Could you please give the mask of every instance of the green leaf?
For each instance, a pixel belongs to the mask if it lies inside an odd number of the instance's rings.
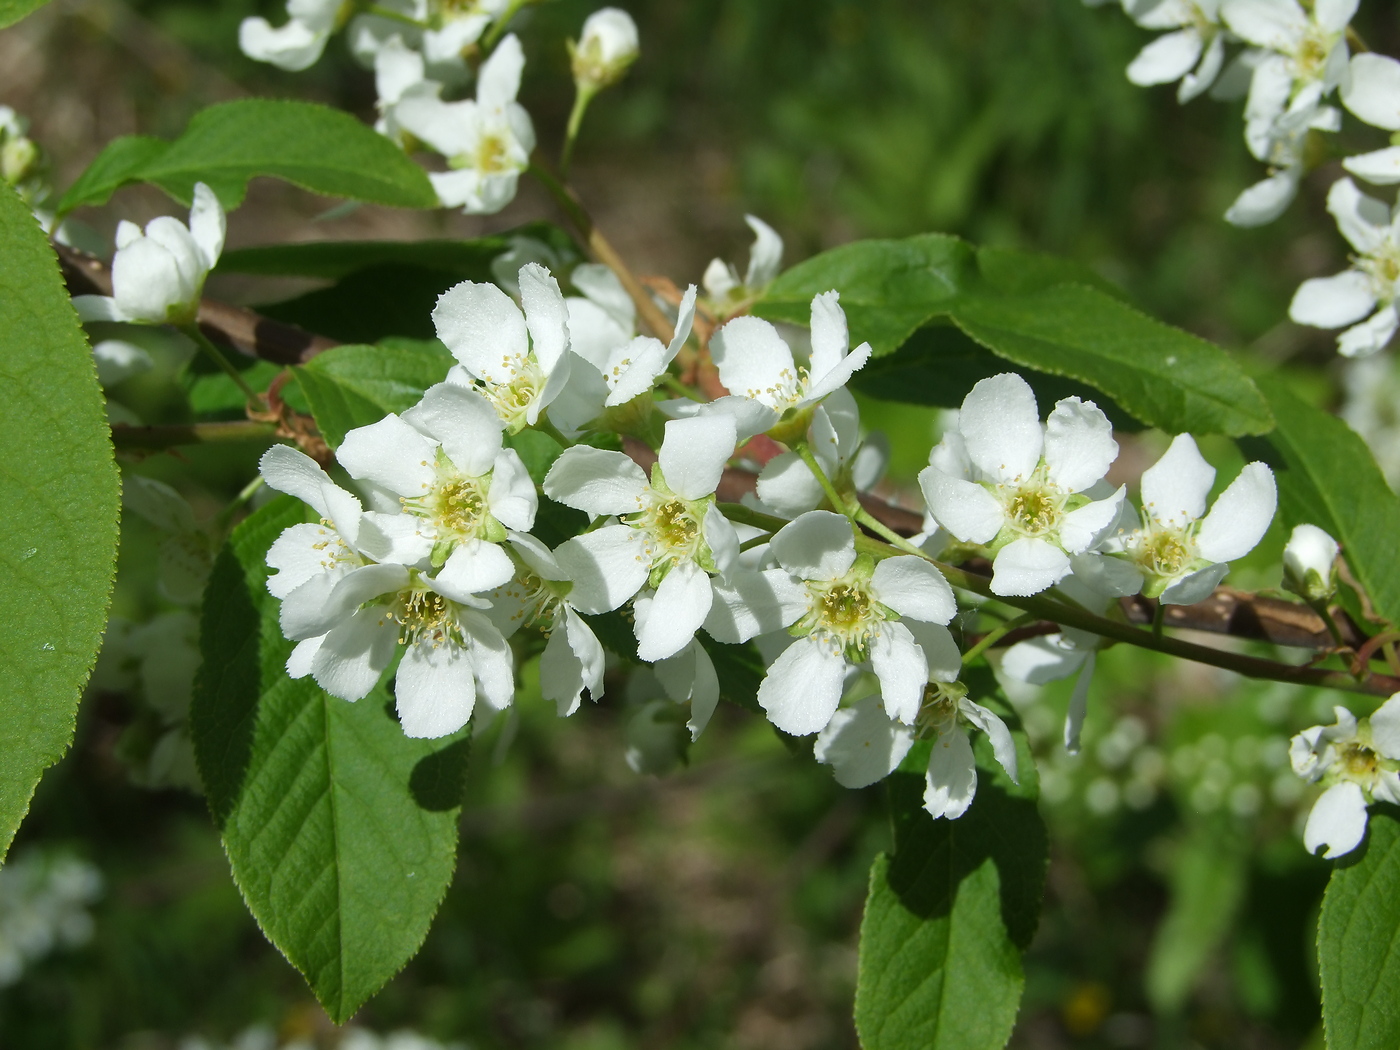
[[[356,704],[329,697],[310,678],[290,680],[283,667],[292,647],[278,628],[278,602],[266,592],[266,551],[284,528],[307,519],[306,507],[289,497],[279,497],[241,523],[218,558],[211,577],[201,621],[202,665],[191,710],[191,729],[201,776],[239,888],[266,936],[304,976],[331,1019],[342,1024],[419,949],[453,875],[467,742],[464,734],[442,740],[411,740],[403,735],[383,684]]]
[[[1268,456],[1278,475],[1281,523],[1290,528],[1303,522],[1318,525],[1337,539],[1356,579],[1367,592],[1376,611],[1391,623],[1400,623],[1400,564],[1395,557],[1396,536],[1400,536],[1400,501],[1390,489],[1363,440],[1341,420],[1295,396],[1281,379],[1266,377],[1259,381],[1270,402],[1279,425],[1266,439],[1275,454]]]
[[[1146,973],[1146,990],[1155,1010],[1161,1013],[1174,1013],[1180,1010],[1193,989],[1205,975],[1207,964],[1230,930],[1244,895],[1248,867],[1237,829],[1225,823],[1201,823],[1191,829],[1172,858],[1170,873],[1170,905],[1153,942]]]
[[[979,785],[972,805],[958,820],[934,820],[921,807],[930,744],[919,744],[888,782],[895,827],[895,856],[882,855],[875,861],[861,931],[855,1018],[864,1050],[993,1050],[1005,1044],[1013,1028],[1023,986],[1020,955],[1034,935],[1041,902],[1048,852],[1046,833],[1037,811],[1034,766],[1024,734],[1014,729],[1022,784],[1014,785],[992,758],[989,742],[981,734],[975,743]],[[1015,725],[1007,708],[1008,725]]]
[[[274,176],[318,194],[409,208],[437,208],[438,200],[425,173],[391,142],[345,112],[310,103],[247,98],[212,106],[197,113],[181,136],[169,145],[151,138],[131,137],[114,140],[62,197],[57,208],[63,214],[78,206],[101,204],[120,186],[137,181],[156,184],[184,203],[190,203],[195,182],[207,182],[227,209],[241,204],[251,177]]]
[[[1379,804],[1371,809],[1367,841],[1337,864],[1324,895],[1318,929],[1318,951],[1327,1047],[1339,1050],[1391,1050],[1400,1044],[1400,820],[1400,808]]]
[[[1154,320],[1101,291],[1080,285],[1062,284],[1025,295],[976,296],[956,305],[951,314],[956,324],[972,338],[1011,363],[1093,385],[1146,424],[1171,432],[1216,433],[1234,436],[1267,432],[1274,424],[1266,401],[1252,382],[1223,350],[1197,337]]]
[[[0,29],[18,22],[39,8],[45,5],[50,0],[0,0]]]
[[[757,700],[758,689],[766,673],[766,666],[752,642],[737,645],[716,642],[706,634],[697,632],[696,636],[710,657],[719,683],[721,699],[761,716],[767,717]]]
[[[390,412],[402,412],[418,402],[427,388],[443,380],[454,360],[437,342],[411,342],[403,339],[390,346],[340,346],[321,353],[293,371],[325,441],[333,448],[338,447],[349,430],[377,422]]]
[[[7,851],[43,771],[60,758],[72,740],[78,703],[101,642],[115,567],[120,490],[102,398],[91,353],[59,273],[57,259],[29,209],[7,185],[0,188],[0,374],[0,522],[3,552],[0,556],[0,701],[0,860]]]

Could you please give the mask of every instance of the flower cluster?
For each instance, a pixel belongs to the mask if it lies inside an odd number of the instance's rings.
[[[1323,856],[1330,859],[1350,852],[1362,842],[1367,824],[1367,805],[1374,802],[1400,803],[1400,693],[1389,698],[1371,717],[1359,719],[1341,705],[1334,708],[1336,723],[1330,726],[1314,726],[1293,737],[1289,753],[1294,771],[1308,783],[1320,783],[1325,789],[1315,802],[1308,817],[1304,835],[1305,846],[1312,853],[1325,846]]]

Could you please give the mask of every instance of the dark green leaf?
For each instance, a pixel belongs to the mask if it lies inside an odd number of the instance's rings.
[[[126,138],[113,141],[60,200],[58,210],[63,214],[78,206],[104,203],[119,186],[138,181],[156,184],[184,203],[190,203],[195,182],[207,182],[227,209],[241,204],[251,177],[273,176],[319,194],[401,207],[434,208],[439,202],[424,172],[387,139],[345,112],[312,103],[245,98],[199,111],[179,138],[165,146],[150,138]]]
[[[304,505],[281,496],[240,524],[218,559],[210,580],[201,625],[202,666],[196,684],[190,724],[200,771],[238,886],[265,934],[304,975],[321,1004],[337,1023],[343,1023],[418,951],[453,874],[466,748],[465,734],[442,740],[408,740],[394,718],[392,701],[382,685],[356,704],[329,697],[310,679],[290,680],[283,667],[292,647],[278,628],[278,603],[266,592],[265,552],[285,527],[307,519]]]
[[[429,341],[414,343],[403,339],[390,346],[340,346],[321,353],[293,371],[324,439],[335,449],[350,429],[375,423],[391,412],[401,412],[415,405],[427,388],[443,380],[454,361],[439,343]]]
[[[985,737],[975,742],[979,782],[973,805],[958,820],[933,820],[921,807],[929,744],[918,745],[888,782],[895,827],[895,855],[880,855],[874,864],[861,934],[855,1019],[864,1050],[993,1050],[1004,1045],[1014,1025],[1023,984],[1020,954],[1033,937],[1040,907],[1048,850],[1045,830],[1037,811],[1034,767],[1024,734],[1015,729],[1022,784],[1014,785],[995,762]]]
[[[952,318],[970,336],[1008,362],[1093,385],[1146,424],[1171,432],[1218,433],[1234,436],[1267,432],[1273,425],[1268,406],[1253,383],[1224,351],[1208,342],[1154,320],[1096,289],[1067,283],[1025,295],[969,298],[953,307]]]
[[[1337,864],[1324,896],[1318,930],[1318,951],[1327,1047],[1339,1050],[1391,1050],[1400,1045],[1400,821],[1400,809],[1390,805],[1372,807],[1366,843]]]
[[[115,567],[120,486],[92,356],[61,278],[56,257],[29,209],[8,186],[0,186],[0,457],[0,537],[4,537],[0,567],[0,667],[0,860],[6,853],[42,773],[64,753],[72,737],[79,698],[100,646]]]
[[[1278,378],[1268,377],[1260,380],[1279,425],[1267,438],[1280,489],[1280,516],[1285,527],[1311,522],[1336,537],[1357,581],[1365,588],[1377,613],[1392,623],[1400,623],[1400,563],[1395,556],[1396,539],[1400,536],[1400,502],[1390,489],[1363,440],[1341,420],[1295,396]]]

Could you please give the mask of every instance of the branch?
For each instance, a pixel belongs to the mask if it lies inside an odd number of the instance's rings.
[[[249,441],[272,442],[278,438],[277,428],[271,423],[238,420],[176,425],[146,425],[138,426],[115,424],[111,426],[113,445],[120,449],[162,450],[184,445]]]

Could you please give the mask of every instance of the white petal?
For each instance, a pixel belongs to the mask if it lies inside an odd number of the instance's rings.
[[[1393,337],[1397,327],[1397,307],[1392,303],[1377,312],[1369,319],[1345,331],[1338,339],[1339,353],[1348,358],[1361,358],[1370,356],[1385,348]]]
[[[620,341],[625,341],[634,333],[636,308],[635,304],[614,271],[602,264],[585,263],[577,266],[570,272],[570,282],[593,304],[607,312],[619,326],[625,327],[626,331]],[[573,330],[571,313],[571,339],[577,339],[577,334]],[[572,304],[575,300],[571,299],[566,301]]]
[[[781,730],[795,736],[809,735],[820,731],[829,723],[839,704],[847,664],[841,654],[830,650],[815,638],[809,636],[797,640],[787,647],[771,666],[758,691],[757,698],[772,723]]]
[[[497,711],[503,710],[510,705],[515,691],[513,651],[500,632],[482,613],[467,609],[458,611],[459,624],[469,644],[473,668],[480,698]]]
[[[928,679],[928,665],[923,651],[905,625],[896,620],[883,623],[870,642],[870,658],[873,669],[880,683],[884,709],[891,718],[912,725],[916,720]]]
[[[1033,392],[1024,379],[1014,373],[1003,373],[978,382],[964,399],[958,422],[970,460],[990,478],[1007,482],[1029,477],[1040,461],[1044,437]]]
[[[575,446],[564,451],[554,462],[544,480],[543,487],[545,494],[556,501],[597,516],[633,513],[641,509],[641,497],[648,487],[647,478],[641,467],[623,453],[607,451],[585,446]]]
[[[1390,223],[1390,212],[1384,203],[1360,192],[1350,178],[1343,178],[1333,183],[1328,192],[1327,208],[1337,222],[1339,230],[1357,251],[1364,254],[1374,252],[1385,244]]]
[[[955,819],[963,814],[971,804],[976,791],[977,777],[973,752],[966,733],[958,726],[946,732],[940,733],[931,750],[923,802],[924,807],[935,819],[944,818]]]
[[[990,739],[996,759],[1014,783],[1018,783],[1018,763],[1015,745],[1011,733],[1000,717],[990,710],[965,698],[959,702],[959,709],[962,715],[985,732]]]
[[[307,69],[318,60],[324,49],[329,34],[315,31],[303,22],[293,19],[279,27],[274,27],[264,18],[255,16],[243,19],[239,29],[239,46],[244,54],[256,61],[267,62],[287,71],[296,72]]]
[[[654,664],[654,670],[668,697],[678,702],[690,702],[691,712],[687,724],[692,741],[697,740],[712,717],[720,695],[718,679],[710,656],[698,640],[694,640],[675,656]]]
[[[690,642],[708,615],[713,599],[710,578],[706,572],[693,562],[683,562],[672,567],[662,580],[653,600],[652,613],[643,628],[638,629],[638,660],[652,662],[672,656]]]
[[[921,471],[917,477],[930,513],[939,524],[956,538],[965,542],[988,543],[995,537],[1005,523],[1005,512],[1000,502],[979,484],[948,475],[936,467],[930,466]]]
[[[270,487],[303,500],[323,518],[331,519],[347,542],[355,543],[362,507],[355,497],[337,486],[314,460],[292,447],[278,444],[268,449],[259,462],[259,472]]]
[[[1305,580],[1309,572],[1315,572],[1326,581],[1330,575],[1340,548],[1336,540],[1324,530],[1312,524],[1300,524],[1294,527],[1284,550],[1283,559],[1285,566],[1298,581]]]
[[[873,352],[869,343],[862,343],[826,372],[812,375],[812,380],[798,404],[804,405],[819,401],[843,387],[850,379],[854,372],[860,370],[869,360]]]
[[[226,218],[224,210],[214,192],[204,182],[197,182],[194,187],[193,200],[190,216],[190,233],[203,258],[205,272],[213,268],[221,255],[226,235]]]
[[[434,645],[426,641],[408,647],[396,673],[395,690],[397,712],[405,735],[411,738],[437,738],[451,734],[465,726],[475,705],[476,694],[472,664],[466,649],[454,644]]]
[[[1305,846],[1310,853],[1316,853],[1319,847],[1327,846],[1322,856],[1329,859],[1349,853],[1359,845],[1364,838],[1367,821],[1366,801],[1363,792],[1357,784],[1348,781],[1335,784],[1329,788],[1317,799],[1308,817],[1304,833]]]
[[[1293,0],[1229,0],[1223,6],[1221,14],[1230,29],[1245,41],[1273,51],[1291,52],[1307,27],[1307,17]]]
[[[717,504],[710,504],[706,511],[702,524],[702,529],[705,542],[709,548],[716,571],[722,575],[727,575],[738,566],[740,555],[740,541],[735,527],[724,515]]]
[[[714,602],[704,624],[706,631],[718,641],[733,644],[745,642],[758,635],[781,630],[791,625],[807,610],[807,590],[784,569],[774,568],[760,571],[737,570],[724,580],[713,580]]]
[[[280,608],[280,623],[285,636],[294,640],[301,640],[330,631],[366,603],[379,596],[399,590],[408,582],[408,572],[403,566],[391,564],[372,564],[357,568],[339,577],[325,576],[313,577],[288,595]]]
[[[330,529],[321,524],[302,523],[285,528],[268,550],[266,560],[268,566],[279,571],[267,580],[268,591],[275,598],[282,599],[306,581],[331,569],[328,558],[333,557],[339,544],[339,537]]]
[[[1101,538],[1104,533],[1117,523],[1126,494],[1126,486],[1120,486],[1113,496],[1087,504],[1066,515],[1059,528],[1059,540],[1064,549],[1071,554],[1080,554],[1094,546]]]
[[[585,683],[583,665],[571,645],[567,627],[562,616],[555,618],[554,626],[540,660],[539,670],[541,696],[555,702],[559,717],[568,717],[578,709]],[[592,632],[580,621],[581,628],[591,636]],[[565,608],[562,613],[566,616],[571,612]],[[601,646],[597,654],[601,657]],[[598,644],[594,637],[594,646]]]
[[[1203,41],[1199,31],[1193,27],[1159,37],[1144,47],[1126,69],[1129,82],[1142,86],[1174,82],[1190,71],[1202,54]]]
[[[1303,282],[1296,291],[1289,308],[1289,316],[1295,322],[1322,328],[1333,328],[1349,325],[1369,315],[1376,305],[1369,278],[1357,270],[1348,270],[1330,277],[1309,279]]]
[[[845,315],[839,304],[839,293],[833,290],[814,296],[811,305],[811,343],[810,374],[813,380],[818,380],[838,366],[846,355],[849,345],[849,334]]]
[[[902,616],[937,624],[947,624],[957,612],[956,603],[950,586],[936,567],[924,559],[913,556],[896,556],[881,561],[875,568],[871,582],[872,591],[878,600]]]
[[[1393,695],[1370,716],[1370,723],[1373,743],[1378,751],[1387,758],[1395,759],[1400,758],[1400,692]]]
[[[1182,78],[1178,91],[1178,102],[1183,104],[1202,94],[1214,84],[1224,64],[1225,52],[1225,34],[1217,32],[1213,36],[1195,70]]]
[[[750,256],[744,284],[751,291],[758,292],[775,278],[780,268],[784,245],[781,236],[767,224],[755,216],[746,214],[745,221],[755,235],[755,240],[750,250]]]
[[[1215,477],[1215,470],[1201,456],[1193,438],[1188,433],[1175,436],[1166,453],[1142,474],[1140,491],[1144,510],[1156,521],[1181,527],[1202,517],[1205,513],[1206,499]]]
[[[1210,512],[1202,523],[1197,538],[1197,546],[1201,556],[1213,562],[1228,562],[1242,557],[1256,546],[1267,530],[1277,508],[1277,490],[1272,470],[1262,463],[1254,462],[1245,466],[1239,475],[1216,500]]]
[[[950,631],[943,625],[910,619],[903,622],[923,651],[928,668],[928,681],[949,683],[954,682],[959,678],[962,662],[961,653]]]
[[[848,789],[862,788],[877,782],[896,770],[912,746],[914,736],[910,730],[892,721],[883,711],[878,696],[869,696],[850,707],[838,710],[816,740],[814,751],[817,761],[831,765],[837,782]]]
[[[1300,175],[1295,169],[1289,168],[1280,171],[1246,188],[1235,200],[1225,214],[1226,221],[1243,228],[1250,228],[1268,224],[1281,215],[1296,196]]]
[[[363,515],[356,545],[365,556],[379,562],[393,562],[407,566],[427,567],[423,563],[428,559],[436,542],[436,529],[414,514],[369,511]]]
[[[1015,540],[997,552],[993,562],[993,578],[990,586],[994,594],[1009,596],[1031,596],[1049,588],[1069,574],[1071,568],[1068,556],[1057,547],[1043,540],[1025,537]]]
[[[118,306],[114,297],[95,295],[73,296],[72,303],[82,323],[110,321],[120,322],[131,320]]]
[[[659,340],[649,336],[638,336],[610,351],[602,371],[610,389],[604,405],[611,407],[622,405],[650,391],[659,375],[666,370],[667,362],[667,349]]]
[[[1391,146],[1382,149],[1345,158],[1342,163],[1345,170],[1362,179],[1375,185],[1389,185],[1400,181],[1400,146]]]
[[[533,482],[519,454],[512,448],[501,449],[495,458],[487,500],[491,515],[508,528],[523,532],[533,527],[538,505],[538,496]]]
[[[640,531],[624,525],[614,525],[573,538],[556,548],[555,556],[574,584],[569,596],[570,603],[582,612],[593,614],[611,611],[632,597],[646,581],[650,568],[650,559],[645,556],[645,537]]]
[[[1227,575],[1230,566],[1220,562],[1183,577],[1164,590],[1159,599],[1162,604],[1193,605],[1208,598],[1222,579]]]
[[[1316,0],[1314,7],[1314,20],[1325,30],[1336,33],[1344,30],[1355,14],[1359,5],[1359,0]]]
[[[1133,563],[1123,559],[1093,552],[1070,556],[1074,576],[1062,582],[1061,587],[1068,587],[1075,581],[1082,583],[1087,590],[1104,598],[1125,597],[1139,593],[1144,581],[1142,573]]]
[[[855,562],[854,535],[849,521],[844,516],[826,511],[810,511],[777,531],[771,542],[772,552],[782,566],[792,574],[804,579],[832,580],[844,575]]]
[[[491,404],[477,392],[454,383],[444,382],[429,388],[419,403],[403,414],[403,421],[439,442],[452,463],[467,477],[479,477],[487,473],[501,448],[503,424]]]
[[[324,641],[326,636],[322,635],[314,638],[303,640],[295,646],[286,663],[286,670],[289,678],[300,679],[312,674],[315,657]]]
[[[477,87],[477,101],[483,108],[494,109],[504,108],[507,103],[514,101],[517,96],[524,64],[523,50],[518,38],[512,33],[502,38],[479,72]]]
[[[663,367],[669,366],[689,337],[693,328],[697,296],[697,288],[693,284],[688,286],[678,307],[677,318],[672,338],[667,347]]]
[[[434,588],[454,600],[470,604],[469,598],[505,585],[514,575],[514,565],[500,545],[475,538],[458,543],[433,581]]]
[[[1342,84],[1341,97],[1344,105],[1356,116],[1367,123],[1391,131],[1400,130],[1400,62],[1387,56],[1371,53],[1362,53],[1351,58],[1350,65],[1350,78]]]
[[[1069,677],[1077,671],[1085,660],[1087,653],[1068,644],[1060,633],[1024,640],[1010,646],[1001,658],[1000,671],[1013,680],[1038,685]]]
[[[438,336],[453,354],[473,375],[494,383],[508,383],[514,374],[513,362],[524,357],[528,349],[528,332],[525,318],[512,300],[495,285],[465,281],[453,287],[439,297],[432,316]]]
[[[568,311],[556,280],[545,268],[537,263],[527,263],[518,273],[520,292],[533,350],[537,359],[547,375],[552,372],[569,347]]]
[[[1050,480],[1067,492],[1082,492],[1103,477],[1118,454],[1118,447],[1112,436],[1112,426],[1101,410],[1092,402],[1082,402],[1076,396],[1058,401],[1046,422],[1044,454]]]
[[[344,700],[356,701],[369,693],[391,661],[398,643],[398,625],[379,610],[367,609],[359,612],[327,634],[312,659],[312,673],[318,685],[332,695]]]
[[[710,352],[724,385],[731,393],[758,400],[770,405],[775,404],[775,391],[796,382],[796,368],[791,351],[771,323],[753,316],[741,316],[733,319],[713,333],[710,343]]]
[[[1087,710],[1088,693],[1096,667],[1097,651],[1091,650],[1087,655],[1075,684],[1067,710],[1063,738],[1065,749],[1072,754],[1077,754],[1080,749],[1082,729]]]
[[[631,323],[625,325],[609,310],[585,298],[571,297],[566,300],[570,347],[574,353],[584,358],[602,371],[608,358],[609,352],[629,342],[635,336]],[[575,271],[575,283],[579,280]]]
[[[659,462],[662,474],[670,488],[684,499],[697,500],[714,493],[728,459],[733,455],[737,440],[735,422],[729,415],[717,414],[708,416],[666,421],[665,436],[659,451]]]
[[[792,518],[816,508],[823,500],[824,492],[816,477],[796,453],[787,452],[770,459],[758,476],[757,496],[764,505],[783,517]]]
[[[436,443],[393,413],[375,423],[349,431],[336,453],[337,460],[353,478],[371,482],[401,496],[416,497],[428,493],[436,479]]]

